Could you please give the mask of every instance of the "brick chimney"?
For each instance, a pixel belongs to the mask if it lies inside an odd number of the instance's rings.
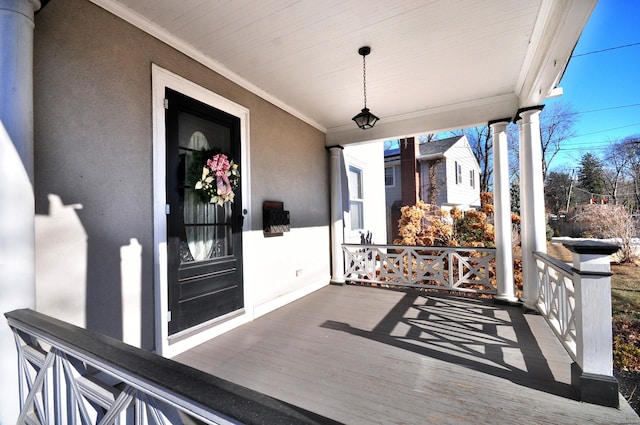
[[[402,206],[415,205],[419,197],[419,177],[416,158],[416,153],[417,145],[413,136],[405,139],[400,139],[401,178],[402,186]]]
[[[391,239],[390,243],[399,238],[398,223],[401,216],[400,206],[415,205],[419,197],[419,177],[416,158],[416,146],[414,137],[404,139],[400,139],[400,152],[401,184],[402,198],[400,202],[395,201],[391,208]]]

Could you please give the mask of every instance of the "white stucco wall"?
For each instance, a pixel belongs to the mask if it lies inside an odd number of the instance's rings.
[[[250,170],[245,170],[248,214],[243,233],[246,316],[249,320],[330,282],[328,154],[323,133],[86,0],[60,0],[50,3],[36,16],[34,65],[35,113],[35,189],[38,229],[37,249],[48,254],[70,250],[64,261],[56,261],[55,255],[41,256],[36,277],[39,307],[45,312],[117,338],[137,340],[146,349],[158,348],[155,342],[157,309],[154,302],[161,266],[153,253],[163,249],[154,232],[163,221],[154,221],[154,185],[159,184],[154,174],[153,108],[152,103],[152,62],[206,90],[249,110],[247,155]],[[280,237],[265,238],[262,231],[262,205],[265,200],[281,201],[291,215],[291,230]],[[78,297],[68,305],[55,304],[52,293],[54,289],[66,297]],[[59,200],[60,208],[51,208],[50,199]],[[74,229],[74,234],[65,233],[64,225]]]

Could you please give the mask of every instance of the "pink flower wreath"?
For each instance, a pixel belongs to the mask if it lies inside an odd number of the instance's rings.
[[[240,176],[238,166],[224,154],[218,154],[207,160],[206,164],[202,169],[202,176],[200,180],[196,182],[194,189],[204,191],[210,198],[210,203],[216,203],[221,206],[226,202],[233,202],[235,196],[234,189],[238,187],[238,181]]]

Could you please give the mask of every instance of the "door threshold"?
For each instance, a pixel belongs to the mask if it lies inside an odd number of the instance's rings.
[[[179,342],[204,331],[212,328],[244,314],[246,309],[242,308],[231,312],[208,321],[184,330],[168,336],[169,345]]]

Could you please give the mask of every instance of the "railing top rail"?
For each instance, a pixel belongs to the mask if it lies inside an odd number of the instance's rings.
[[[495,252],[496,248],[484,247],[460,246],[442,246],[398,245],[369,244],[345,243],[341,245],[346,248],[367,249],[404,249],[427,250],[450,251],[462,251]]]
[[[573,275],[576,271],[572,266],[564,262],[545,253],[536,251],[533,254],[535,258],[539,259],[548,263],[557,269],[564,272],[569,275]]]
[[[230,418],[232,423],[273,423],[314,424],[337,423],[327,418],[294,406],[268,396],[147,351],[130,346],[118,340],[64,322],[29,309],[21,309],[5,313],[9,325],[13,328],[33,336],[47,343],[99,368],[132,386],[183,408],[188,412],[208,417],[214,415]]]

